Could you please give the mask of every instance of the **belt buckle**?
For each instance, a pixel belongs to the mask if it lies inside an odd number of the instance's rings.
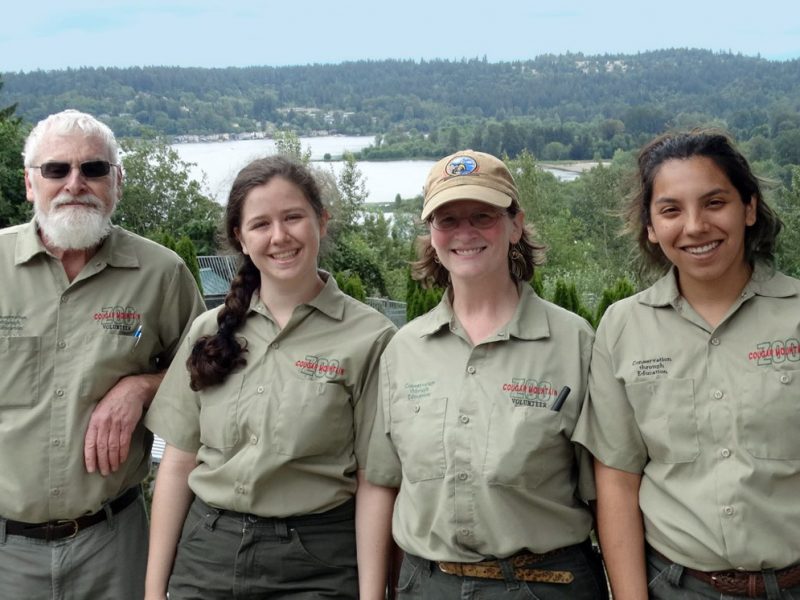
[[[744,572],[740,573],[722,572],[717,572],[710,576],[712,586],[718,591],[729,594],[742,595],[749,597],[758,597],[761,593],[759,584],[764,578],[758,573]]]
[[[69,535],[60,539],[71,539],[75,537],[79,531],[79,526],[76,519],[63,519],[55,521],[53,527],[60,527],[68,524],[72,524],[73,528],[73,532]]]
[[[436,563],[438,567],[441,572],[449,575],[464,576],[464,565],[460,563],[449,562],[445,561],[440,561]]]

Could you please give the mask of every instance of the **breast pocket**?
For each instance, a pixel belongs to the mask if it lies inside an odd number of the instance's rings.
[[[243,376],[240,372],[228,377],[223,385],[213,386],[202,393],[199,418],[200,432],[200,441],[204,446],[220,450],[226,450],[235,446],[239,441],[238,410],[243,381]]]
[[[353,429],[353,410],[348,391],[340,383],[293,380],[280,395],[276,421],[273,431],[277,452],[283,455],[298,458],[320,455],[338,456],[353,451],[354,436]]]
[[[532,488],[539,485],[554,475],[569,473],[574,459],[571,443],[561,433],[561,413],[540,407],[511,406],[496,404],[491,412],[484,464],[484,475],[491,485]]]
[[[793,460],[800,460],[800,371],[777,371],[771,370],[755,374],[749,378],[739,398],[740,416],[739,422],[740,438],[744,447],[753,457],[762,459]]]
[[[447,403],[447,397],[439,397],[413,401],[405,399],[394,402],[391,407],[391,435],[401,461],[404,476],[411,482],[443,478],[446,470],[444,443],[444,431]]]
[[[625,385],[629,400],[633,408],[638,427],[648,449],[648,455],[653,460],[664,463],[681,463],[692,462],[698,457],[700,450],[695,405],[694,381],[690,379],[659,379],[653,381],[639,382]]]
[[[39,398],[41,359],[41,337],[2,337],[0,341],[0,362],[3,372],[0,380],[3,384],[0,394],[0,408],[30,407],[36,404]]]
[[[99,331],[88,334],[76,342],[70,351],[74,355],[60,359],[66,368],[70,364],[88,375],[80,378],[80,400],[85,405],[92,405],[99,401],[119,380],[122,376],[143,373],[149,370],[148,358],[141,353],[142,345],[137,345],[135,337],[131,334]]]

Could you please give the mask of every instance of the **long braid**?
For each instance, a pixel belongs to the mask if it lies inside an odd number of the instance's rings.
[[[245,319],[253,293],[259,287],[260,281],[259,271],[248,257],[244,257],[243,263],[232,283],[224,304],[217,317],[218,329],[216,334],[201,337],[195,344],[187,363],[190,376],[190,386],[192,390],[197,391],[223,382],[230,373],[238,367],[245,365],[247,361],[243,355],[247,351],[246,344],[240,343],[236,336],[236,332]]]

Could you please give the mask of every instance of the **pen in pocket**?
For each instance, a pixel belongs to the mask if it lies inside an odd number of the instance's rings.
[[[551,410],[556,411],[560,411],[571,390],[568,386],[563,386],[551,408]]]
[[[138,326],[132,334],[135,339],[134,342],[133,348],[136,348],[141,339],[142,335],[143,328],[142,324],[139,324]]]

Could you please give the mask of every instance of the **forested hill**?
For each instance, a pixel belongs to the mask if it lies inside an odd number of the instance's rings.
[[[210,69],[166,67],[93,68],[1,74],[5,85],[0,92],[0,106],[17,103],[17,114],[31,123],[63,107],[76,107],[102,116],[119,135],[138,135],[148,128],[167,135],[260,131],[287,126],[305,134],[317,130],[354,134],[379,134],[396,130],[432,132],[447,124],[457,127],[483,122],[531,122],[563,128],[566,123],[595,124],[591,137],[624,134],[636,136],[660,132],[665,126],[717,121],[745,140],[757,135],[774,138],[781,121],[800,121],[800,60],[774,61],[734,54],[691,49],[672,49],[629,55],[544,55],[528,61],[493,63],[480,59],[454,61],[368,60],[331,65]]]

